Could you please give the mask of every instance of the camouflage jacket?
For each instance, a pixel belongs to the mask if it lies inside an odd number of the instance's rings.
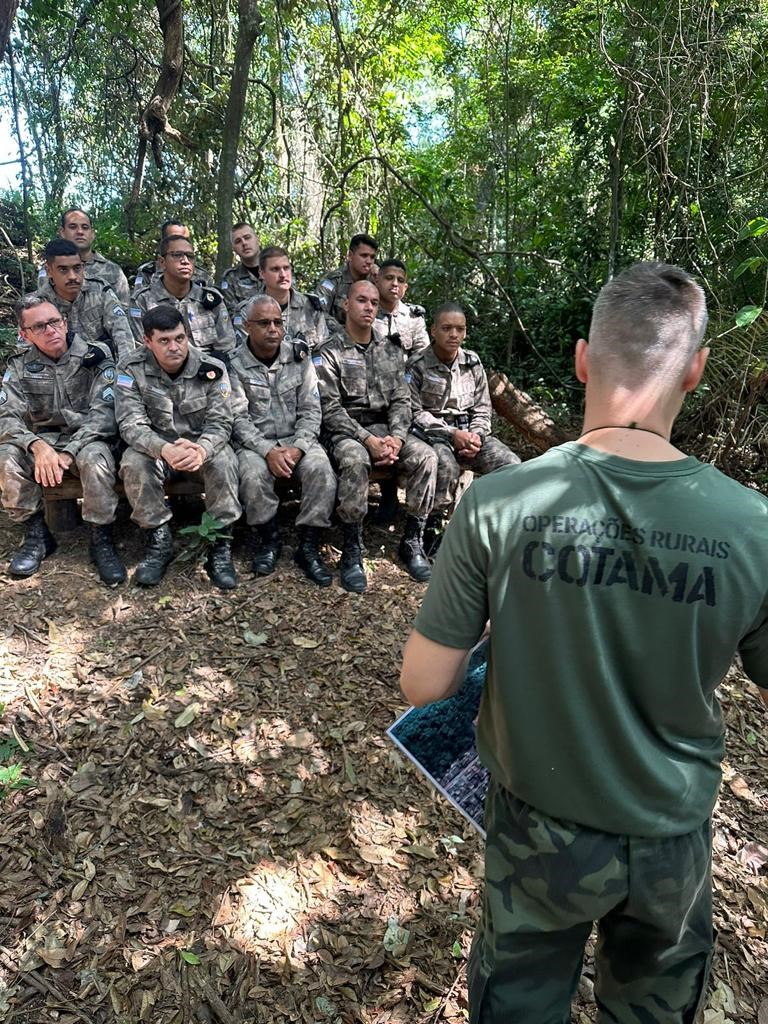
[[[130,298],[130,290],[126,276],[120,266],[94,250],[89,261],[85,263],[85,280],[102,282],[111,286],[123,306],[127,306]],[[47,272],[43,264],[38,271],[38,289],[47,278]]]
[[[75,456],[86,445],[95,441],[116,441],[117,435],[114,407],[114,386],[116,371],[111,352],[107,344],[90,344],[76,334],[65,353],[55,362],[31,344],[11,356],[0,387],[0,443],[11,443],[27,451],[34,441],[42,439],[57,449]]]
[[[111,287],[102,281],[85,280],[77,298],[71,303],[59,297],[47,276],[36,293],[52,303],[67,320],[68,329],[89,342],[108,342],[117,360],[123,358],[135,349],[135,342],[124,307]]]
[[[255,275],[246,267],[241,262],[224,272],[219,288],[222,294],[230,316],[237,327],[239,323],[236,318],[239,307],[245,302],[256,295],[264,292],[264,284],[258,274],[258,267]]]
[[[133,299],[138,293],[150,284],[154,276],[162,273],[158,258],[141,264],[137,269],[136,275],[131,290],[131,299]],[[193,281],[204,287],[209,287],[212,283],[211,277],[204,269],[196,265]]]
[[[325,313],[342,325],[345,321],[345,313],[341,305],[348,295],[350,287],[354,282],[348,266],[344,265],[325,274],[318,283],[315,289],[315,293],[320,300]]]
[[[425,351],[431,345],[425,322],[425,309],[421,306],[399,302],[394,311],[390,313],[380,307],[377,316],[377,321],[384,325],[387,336],[401,347],[406,360],[413,359]]]
[[[297,350],[290,340],[284,339],[277,358],[270,367],[259,360],[247,345],[241,347],[231,359],[230,372],[233,390],[234,422],[233,436],[237,447],[250,449],[265,457],[276,444],[295,447],[305,452],[320,439],[321,410],[316,371],[311,359],[303,356],[302,350]]]
[[[431,346],[425,353],[411,362],[408,371],[414,425],[420,428],[436,440],[450,440],[457,427],[457,418],[466,420],[461,429],[471,430],[484,438],[490,434],[492,405],[486,375],[478,354],[461,347],[451,367],[439,361]]]
[[[169,377],[159,366],[148,348],[144,347],[120,363],[117,370],[115,393],[115,409],[120,435],[131,448],[153,458],[160,458],[162,447],[183,437],[203,445],[210,459],[227,444],[231,435],[233,419],[230,381],[224,364],[190,345],[188,359],[182,371],[174,378]]]
[[[412,421],[411,407],[402,354],[397,346],[373,330],[371,341],[366,345],[358,345],[345,333],[339,337],[333,337],[313,358],[318,374],[324,428],[331,436],[332,444],[344,437],[354,438],[364,443],[370,433],[365,427],[374,423],[386,423],[392,436],[405,441]]]
[[[165,288],[162,274],[153,276],[150,284],[135,295],[130,310],[132,322],[140,329],[143,314],[161,303],[171,304],[181,312],[190,342],[199,349],[225,353],[232,351],[236,346],[235,333],[220,291],[212,287],[205,287],[195,280],[184,299],[179,299]]]

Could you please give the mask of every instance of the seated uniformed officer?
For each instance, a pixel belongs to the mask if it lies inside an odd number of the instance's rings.
[[[426,328],[424,307],[404,302],[404,297],[408,289],[407,271],[404,263],[397,259],[388,259],[380,264],[376,283],[379,291],[380,300],[377,320],[382,322],[390,339],[400,346],[406,360],[419,355],[429,347],[429,336]]]
[[[362,233],[352,236],[344,265],[325,274],[318,283],[315,291],[322,303],[324,312],[341,324],[345,323],[345,312],[344,303],[353,282],[374,279],[376,253],[378,249],[378,242],[370,235]]]
[[[276,518],[279,502],[275,487],[277,480],[297,480],[301,486],[301,505],[296,521],[301,539],[294,558],[310,580],[322,587],[330,584],[333,577],[319,555],[319,531],[329,527],[336,494],[336,479],[325,451],[319,442],[321,411],[315,368],[303,343],[286,339],[279,304],[267,295],[253,297],[243,314],[248,337],[247,344],[239,348],[230,363],[234,410],[233,441],[238,454],[240,477],[240,496],[248,523],[258,536],[252,567],[259,576],[273,573],[282,545]]]
[[[121,267],[93,249],[93,244],[96,234],[89,215],[80,208],[72,207],[62,213],[60,220],[59,236],[74,243],[85,266],[85,280],[90,281],[100,281],[111,286],[124,308],[128,304],[130,292],[127,279]],[[38,288],[47,275],[44,263],[40,269],[38,277]]]
[[[170,526],[171,512],[165,500],[164,481],[184,474],[199,473],[204,485],[206,510],[227,528],[239,519],[237,460],[229,443],[233,421],[230,382],[223,363],[189,345],[181,313],[169,304],[162,303],[144,314],[145,346],[119,365],[115,391],[115,408],[120,434],[128,447],[122,457],[120,473],[135,522],[146,532],[145,556],[136,568],[135,582],[148,586],[159,583],[174,552]],[[229,540],[220,540],[211,547],[205,567],[213,583],[222,589],[235,588],[237,580],[231,559]]]
[[[134,297],[130,312],[134,323],[139,328],[146,312],[160,304],[170,304],[181,313],[190,342],[200,350],[225,359],[236,346],[235,334],[221,292],[211,286],[204,286],[195,280],[195,253],[191,241],[183,236],[171,235],[162,240],[159,260],[161,271],[153,276],[149,285],[139,291]]]
[[[46,275],[36,293],[56,307],[62,317],[66,318],[69,330],[80,335],[86,342],[107,342],[116,358],[122,358],[136,347],[123,306],[112,288],[106,283],[96,280],[85,280],[85,266],[76,245],[67,239],[55,239],[48,242],[44,251]]]
[[[238,263],[224,272],[220,287],[230,317],[234,320],[238,306],[264,290],[259,271],[260,240],[250,225],[243,221],[234,225],[231,232],[232,247],[238,258]]]
[[[291,261],[286,250],[272,245],[261,252],[260,265],[265,294],[277,301],[281,309],[285,331],[292,338],[302,335],[310,350],[314,351],[328,340],[328,331],[321,301],[317,296],[304,294],[293,287],[293,273]]]
[[[407,518],[399,552],[411,576],[419,582],[430,578],[430,566],[422,547],[424,525],[433,502],[437,462],[433,449],[409,433],[412,415],[401,350],[373,330],[378,303],[378,290],[371,282],[359,281],[352,284],[345,302],[346,319],[345,334],[331,339],[313,358],[319,377],[324,433],[340,473],[338,514],[343,526],[343,545],[340,573],[342,587],[353,592],[364,592],[367,583],[362,561],[362,523],[368,507],[369,476],[372,466],[390,468],[405,476]]]
[[[414,428],[433,445],[438,461],[437,479],[434,506],[428,525],[427,549],[441,530],[443,513],[453,504],[462,470],[469,469],[480,476],[504,466],[519,463],[520,459],[504,444],[490,435],[492,407],[487,379],[479,355],[462,347],[467,331],[465,314],[459,304],[448,302],[437,309],[431,329],[432,346],[409,364],[410,387]]]
[[[42,561],[58,547],[44,520],[43,487],[59,485],[68,470],[80,478],[83,492],[82,517],[91,524],[90,553],[103,582],[116,585],[127,575],[113,544],[112,529],[118,499],[114,489],[116,471],[112,448],[117,440],[113,393],[115,369],[108,345],[87,343],[80,337],[67,332],[66,323],[54,305],[35,293],[26,296],[16,305],[20,337],[28,344],[10,358],[0,389],[0,489],[3,505],[13,522],[26,524],[25,543],[10,561],[9,570],[12,576],[29,577],[39,570]]]

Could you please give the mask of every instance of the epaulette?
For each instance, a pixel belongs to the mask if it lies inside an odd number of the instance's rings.
[[[399,332],[394,332],[387,335],[387,338],[390,342],[398,347],[402,348],[402,340]]]
[[[306,359],[310,353],[310,347],[303,333],[297,331],[291,338],[294,360],[300,362]]]
[[[223,297],[220,291],[210,286],[202,286],[201,304],[205,310],[212,310],[217,308],[223,301]]]
[[[410,316],[415,318],[417,317],[426,318],[426,310],[423,306],[416,304],[410,304]]]
[[[93,367],[98,365],[105,360],[113,361],[114,357],[111,348],[105,343],[97,342],[93,342],[88,345],[87,350],[81,360],[81,364],[86,367]]]
[[[202,358],[197,374],[198,378],[202,380],[214,381],[220,379],[224,373],[224,366],[217,360],[211,360]]]
[[[313,309],[317,312],[322,312],[324,308],[322,301],[317,295],[313,294],[307,294],[307,298],[309,302]]]
[[[479,356],[474,352],[470,350],[465,349],[464,353],[466,361],[466,364],[470,367],[481,365],[481,361]]]
[[[129,353],[121,359],[121,365],[127,365],[137,363],[141,363],[145,361],[150,350],[143,345]]]

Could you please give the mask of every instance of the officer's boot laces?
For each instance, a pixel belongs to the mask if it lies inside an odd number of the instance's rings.
[[[426,518],[419,518],[409,515],[406,520],[404,533],[399,548],[399,554],[410,576],[418,582],[427,582],[431,576],[431,567],[423,547],[423,539],[426,522]]]
[[[275,517],[264,524],[257,526],[254,531],[255,541],[252,564],[252,571],[258,575],[270,575],[275,569],[282,550],[282,541]]]
[[[362,559],[362,523],[353,524],[345,523],[343,527],[343,545],[340,563],[340,581],[342,588],[350,592],[357,593],[363,593],[368,585]]]
[[[222,590],[234,589],[237,585],[237,576],[232,562],[230,541],[226,539],[221,539],[214,542],[208,554],[206,562],[206,570],[212,582]]]
[[[165,571],[173,556],[173,539],[170,526],[166,523],[156,528],[150,528],[145,531],[146,540],[144,557],[136,568],[134,579],[137,584],[145,586],[157,585],[163,578]]]
[[[111,586],[123,582],[126,578],[126,570],[119,556],[114,544],[112,525],[91,525],[91,536],[89,550],[90,556],[96,566],[100,579],[106,584]]]
[[[55,551],[58,545],[56,540],[50,532],[48,528],[42,511],[37,511],[25,522],[26,530],[25,539],[21,547],[12,558],[9,564],[9,572],[12,576],[23,577],[29,577],[38,571],[43,560]]]
[[[294,560],[310,580],[321,587],[328,587],[332,581],[332,575],[319,553],[319,528],[308,526],[299,527],[300,541],[294,556]]]

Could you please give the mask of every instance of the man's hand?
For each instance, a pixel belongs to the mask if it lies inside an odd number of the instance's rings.
[[[478,453],[482,446],[482,438],[477,434],[467,430],[456,430],[453,435],[452,441],[455,451],[462,457],[468,459],[474,458]]]
[[[295,467],[303,454],[300,450],[294,447],[289,447],[275,446],[267,453],[266,460],[269,469],[274,477],[287,479],[291,478]]]
[[[53,447],[43,440],[36,440],[29,448],[34,460],[34,474],[36,482],[43,486],[54,486],[61,483],[65,471],[72,465],[73,457],[67,453],[57,453]]]
[[[206,450],[200,445],[188,439],[181,438],[172,443],[165,444],[161,450],[161,456],[172,469],[182,472],[193,472],[201,467],[207,456]]]
[[[365,445],[369,452],[374,465],[379,466],[386,466],[394,464],[399,459],[399,451],[402,444],[400,440],[390,436],[380,438],[374,435],[370,435],[365,441]]]

